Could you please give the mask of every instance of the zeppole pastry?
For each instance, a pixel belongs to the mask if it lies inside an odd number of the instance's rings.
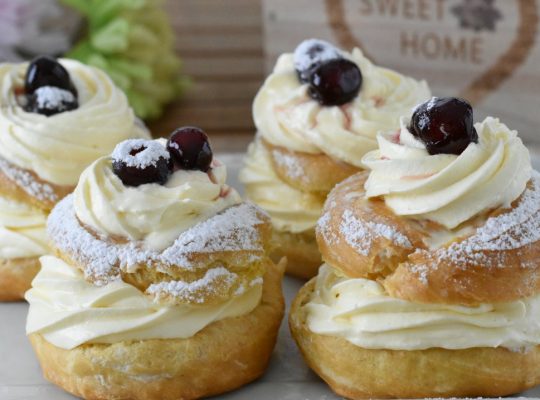
[[[280,287],[285,265],[272,263],[268,255],[271,227],[269,217],[256,206],[242,202],[238,193],[226,184],[226,167],[213,157],[206,134],[198,128],[188,127],[176,130],[168,141],[136,139],[121,142],[110,156],[99,158],[84,171],[73,194],[66,197],[54,208],[48,220],[47,229],[55,255],[41,257],[41,268],[25,298],[30,304],[26,330],[46,378],[74,395],[89,399],[193,399],[230,391],[255,379],[265,372],[285,309]]]
[[[45,226],[47,215],[55,204],[73,189],[81,172],[95,159],[110,153],[118,142],[129,138],[148,137],[146,129],[137,122],[125,96],[101,70],[70,60],[39,57],[30,63],[14,64],[0,64],[1,107],[0,112],[0,301],[21,300],[39,268],[39,256],[48,253]]]
[[[293,304],[289,321],[292,333],[310,367],[320,375],[336,393],[349,398],[389,398],[505,396],[523,391],[540,383],[540,174],[532,169],[528,151],[516,133],[492,116],[473,125],[472,108],[464,100],[453,98],[434,98],[416,107],[411,118],[402,118],[401,129],[378,135],[379,149],[365,155],[363,162],[370,171],[357,173],[335,187],[327,199],[317,230],[317,238],[324,261],[318,275],[302,288]]]
[[[298,277],[312,278],[322,262],[315,240],[315,227],[328,192],[339,182],[362,169],[361,158],[367,152],[376,148],[375,133],[399,128],[399,116],[409,116],[414,105],[430,98],[430,91],[427,84],[374,65],[364,57],[360,49],[354,49],[351,53],[343,51],[324,41],[312,39],[301,43],[292,54],[284,54],[280,56],[274,69],[256,96],[253,106],[253,118],[258,131],[257,137],[250,147],[240,177],[246,188],[247,197],[270,213],[273,225],[274,259],[288,256],[287,272]]]

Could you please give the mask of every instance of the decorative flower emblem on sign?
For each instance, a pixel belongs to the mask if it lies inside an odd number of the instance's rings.
[[[462,4],[452,7],[451,11],[458,19],[461,27],[467,29],[472,29],[476,31],[480,31],[484,30],[495,31],[496,27],[496,22],[502,18],[501,12],[494,6],[494,0],[462,0]]]

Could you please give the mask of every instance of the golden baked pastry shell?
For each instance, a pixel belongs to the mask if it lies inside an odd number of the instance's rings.
[[[475,348],[460,350],[449,350],[438,348],[423,350],[406,351],[365,349],[354,345],[343,338],[316,334],[310,331],[306,323],[306,311],[302,306],[308,302],[314,289],[315,281],[311,280],[299,292],[292,305],[289,318],[291,332],[299,347],[306,362],[331,388],[337,394],[351,399],[382,398],[467,397],[497,397],[518,393],[540,384],[540,345],[525,352],[513,352],[504,348]]]
[[[414,302],[471,305],[482,303],[509,302],[540,294],[540,240],[527,242],[519,237],[530,235],[526,229],[534,229],[540,221],[540,211],[533,211],[526,224],[515,221],[516,225],[499,235],[494,235],[489,241],[473,244],[477,234],[454,238],[451,242],[432,250],[425,244],[429,242],[429,230],[443,228],[433,222],[417,220],[396,215],[379,199],[365,199],[364,185],[369,173],[361,172],[350,177],[336,186],[329,195],[317,227],[317,240],[323,260],[350,278],[379,279],[390,296]],[[527,196],[534,198],[531,194],[540,183],[531,180],[526,189],[530,191],[513,202],[511,208],[495,210],[477,221],[479,227],[476,232],[486,225],[487,218],[502,216],[515,210]],[[512,243],[521,241],[525,243],[504,248],[497,242]],[[527,203],[526,208],[535,206]]]
[[[0,301],[6,302],[9,301],[20,301],[24,299],[24,295],[27,290],[30,289],[32,281],[40,269],[39,257],[30,257],[28,258],[4,259],[0,259]]]
[[[189,339],[144,340],[109,344],[86,344],[71,350],[62,349],[51,344],[38,334],[31,334],[29,338],[40,362],[45,378],[76,396],[94,400],[117,399],[144,400],[161,400],[192,399],[220,394],[235,389],[256,379],[264,373],[273,350],[284,311],[284,302],[281,289],[283,265],[271,267],[265,276],[261,304],[247,315],[220,320],[209,325]]]
[[[286,274],[301,279],[308,280],[316,275],[321,264],[322,264],[321,257],[315,238],[314,230],[300,233],[295,233],[278,231],[274,229],[272,237],[272,244],[273,250],[271,253],[271,257],[276,264],[283,256],[287,258]]]
[[[11,199],[15,201],[27,204],[46,212],[50,212],[56,203],[58,201],[74,190],[74,187],[70,186],[59,186],[42,180],[33,171],[24,170],[11,165],[10,167],[17,171],[20,174],[25,174],[30,180],[29,184],[33,184],[36,187],[48,187],[50,191],[49,195],[45,195],[41,198],[32,195],[7,175],[0,168],[0,195]],[[7,161],[0,160],[2,163]]]
[[[359,169],[346,163],[334,159],[323,153],[319,154],[313,154],[294,151],[280,146],[275,146],[262,139],[262,141],[271,156],[273,168],[279,178],[294,188],[306,192],[318,192],[327,193],[338,183],[350,176],[359,171]]]
[[[144,292],[152,285],[164,282],[179,281],[191,283],[204,278],[209,269],[224,268],[235,276],[231,283],[227,278],[213,280],[211,284],[200,286],[195,300],[190,296],[178,297],[166,293],[153,295],[155,302],[181,304],[194,302],[199,305],[217,304],[235,295],[241,286],[248,287],[254,280],[262,278],[268,258],[272,229],[269,217],[255,205],[243,203],[229,207],[218,214],[189,229],[180,235],[196,232],[196,238],[188,236],[189,242],[177,246],[176,241],[168,248],[160,252],[149,252],[140,246],[128,247],[131,242],[125,238],[115,237],[103,237],[79,221],[74,212],[70,196],[60,202],[51,213],[48,222],[48,229],[52,253],[67,263],[83,272],[87,281],[96,284],[103,284],[113,279],[119,278]],[[209,232],[207,225],[202,231],[200,227],[212,220],[215,225],[220,217],[234,209],[252,213],[250,225],[243,225],[226,230],[215,229]],[[102,274],[89,266],[105,267],[106,272]],[[189,246],[193,242],[198,244],[194,249]],[[74,236],[77,240],[70,243]]]

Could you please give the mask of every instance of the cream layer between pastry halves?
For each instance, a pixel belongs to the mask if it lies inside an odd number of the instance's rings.
[[[318,334],[342,337],[357,346],[368,349],[421,350],[431,348],[442,348],[455,350],[477,347],[503,347],[515,350],[522,350],[540,344],[540,295],[512,302],[495,304],[480,304],[476,306],[467,306],[436,304],[422,304],[390,297],[378,282],[362,278],[350,279],[341,275],[329,265],[325,264],[321,267],[317,277],[315,290],[309,302],[305,306],[307,310],[307,323],[311,331]]]
[[[82,273],[76,268],[53,256],[45,256],[41,258],[42,268],[32,283],[33,287],[26,293],[26,299],[30,304],[26,328],[27,334],[38,333],[55,346],[66,349],[71,349],[83,344],[94,343],[112,343],[133,340],[189,338],[213,322],[226,318],[244,315],[256,308],[262,298],[262,283],[258,282],[239,295],[217,305],[166,305],[156,303],[137,288],[119,279],[102,286],[96,286],[86,281]],[[208,274],[205,278],[209,280],[213,277]],[[213,274],[220,274],[218,268]]]

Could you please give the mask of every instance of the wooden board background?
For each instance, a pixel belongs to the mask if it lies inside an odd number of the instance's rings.
[[[202,127],[211,135],[214,147],[222,151],[239,151],[244,149],[254,132],[251,110],[251,103],[264,77],[264,63],[261,1],[257,0],[167,0],[165,5],[176,34],[176,47],[183,63],[183,71],[194,81],[181,100],[168,107],[163,117],[149,124],[155,135],[167,135],[178,126],[187,125],[196,125]]]

